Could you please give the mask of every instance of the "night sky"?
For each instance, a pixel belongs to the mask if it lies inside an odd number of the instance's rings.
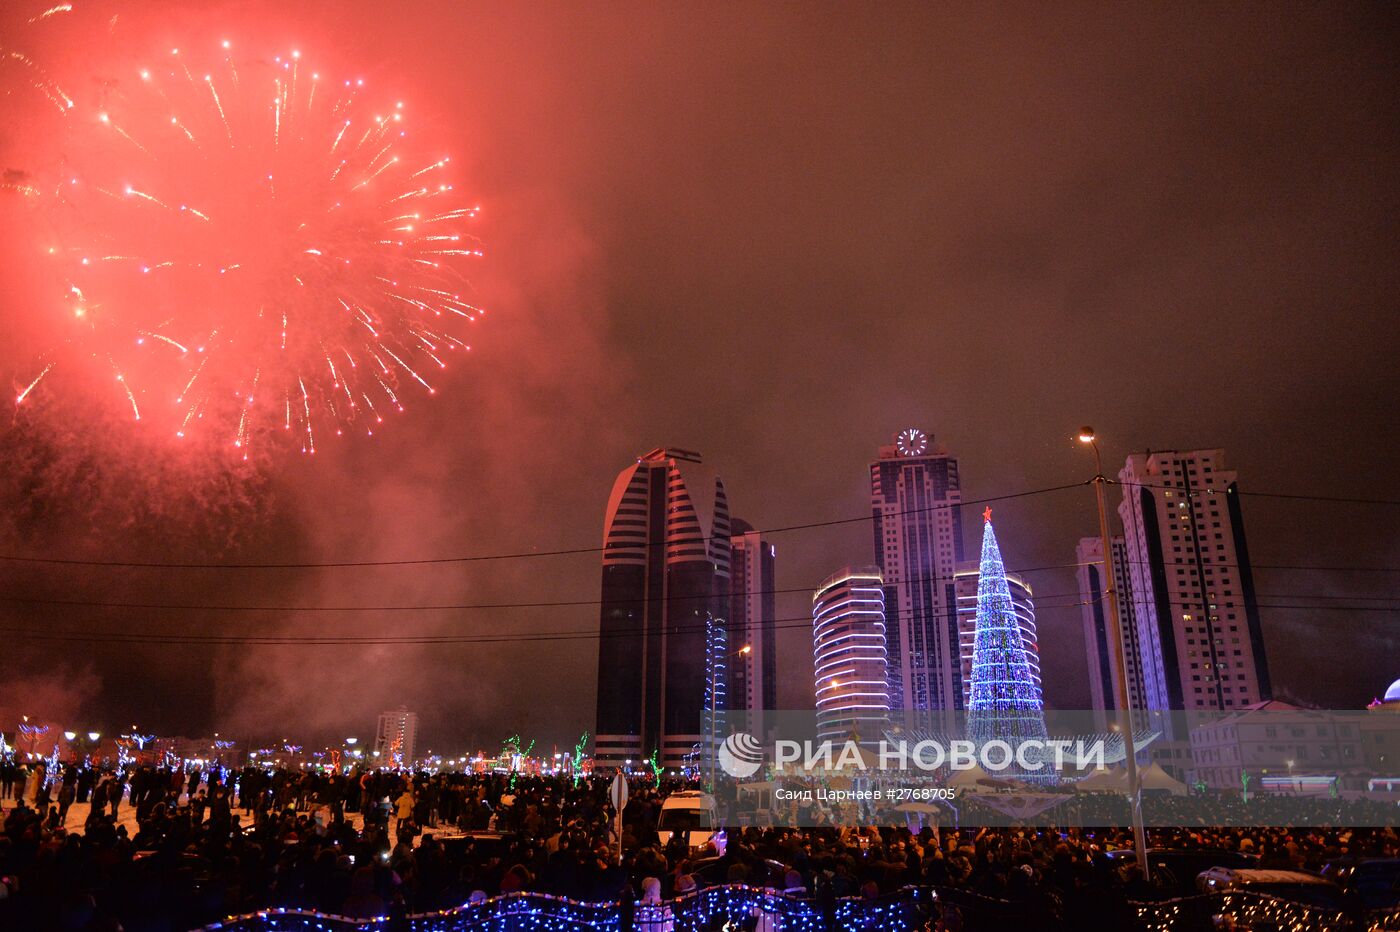
[[[339,55],[404,92],[450,142],[481,205],[487,255],[474,282],[489,315],[473,332],[473,357],[371,440],[344,440],[231,474],[216,456],[197,462],[72,399],[4,424],[4,553],[136,560],[298,562],[406,559],[599,546],[606,494],[616,473],[637,455],[661,444],[700,450],[725,480],[733,513],[764,529],[868,513],[868,463],[898,428],[918,425],[959,455],[967,499],[1087,480],[1093,461],[1072,434],[1093,423],[1115,468],[1130,449],[1223,447],[1245,490],[1394,499],[1400,128],[1396,18],[1382,6],[1020,5],[939,11],[926,4],[679,6],[324,3],[140,6],[120,26],[159,44],[227,33]],[[87,727],[307,740],[371,733],[377,711],[403,702],[422,713],[425,743],[445,751],[492,745],[514,731],[561,745],[592,725],[597,645],[590,640],[441,646],[123,646],[33,640],[14,631],[384,634],[592,632],[597,607],[307,614],[96,609],[0,604],[0,717],[27,713]],[[279,570],[124,570],[0,563],[6,596],[227,605],[376,605],[597,599],[597,554],[389,569]],[[1259,570],[1260,599],[1327,607],[1263,613],[1266,644],[1278,696],[1340,709],[1364,705],[1400,673],[1394,606],[1400,572]],[[1248,498],[1244,503],[1251,554],[1258,564],[1400,568],[1395,506]],[[1089,488],[995,505],[997,532],[1009,570],[1072,563],[1077,540],[1098,530]],[[1048,703],[1082,709],[1089,696],[1072,568],[1033,573]],[[44,303],[44,284],[23,259],[24,230],[3,234],[0,364],[18,387],[43,343],[26,325]],[[779,587],[809,588],[842,564],[872,560],[868,524],[777,534]],[[810,636],[796,628],[782,633],[780,705],[810,705]],[[0,129],[0,162],[23,169],[24,126]],[[780,595],[779,618],[809,614],[809,594]]]

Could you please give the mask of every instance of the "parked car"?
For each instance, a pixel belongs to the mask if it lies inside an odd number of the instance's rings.
[[[1299,871],[1215,867],[1201,873],[1197,879],[1198,889],[1204,893],[1239,891],[1263,894],[1316,909],[1310,927],[1320,932],[1342,932],[1353,928],[1355,910],[1344,890],[1336,883],[1317,874]],[[1241,928],[1248,928],[1229,910],[1217,916],[1217,925]]]
[[[1386,909],[1400,906],[1400,858],[1378,858],[1348,857],[1338,859],[1325,865],[1322,871],[1323,876],[1336,882],[1355,896],[1365,909]]]
[[[1185,849],[1153,848],[1148,850],[1151,880],[1164,897],[1187,896],[1197,893],[1196,878],[1204,871],[1212,867],[1251,868],[1257,867],[1258,860],[1256,856],[1226,849]],[[1116,866],[1136,863],[1136,853],[1130,849],[1110,851],[1105,856]]]
[[[711,857],[697,860],[691,864],[687,872],[695,879],[698,888],[702,889],[728,883],[728,869],[731,862],[719,857]],[[745,882],[754,886],[782,887],[786,868],[781,862],[769,859],[748,864],[749,872]]]

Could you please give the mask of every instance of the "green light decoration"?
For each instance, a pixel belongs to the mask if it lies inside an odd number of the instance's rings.
[[[1245,770],[1241,770],[1241,781],[1243,790],[1242,797],[1242,802],[1248,802],[1249,798],[1249,794],[1248,787],[1251,779],[1249,773]]]
[[[659,755],[659,750],[653,750],[652,754],[648,762],[653,772],[653,776],[659,781],[664,769],[660,764],[658,759]]]
[[[499,757],[501,759],[509,759],[520,752],[521,737],[518,733],[510,736],[503,741]]]
[[[530,755],[537,742],[533,739],[522,748],[522,738],[518,733],[510,736],[503,741],[498,760],[507,761],[513,772],[516,768],[515,757],[519,757],[522,763]]]
[[[575,746],[572,758],[571,773],[575,786],[581,778],[581,767],[584,756],[584,750],[587,744],[590,734],[586,729]]]

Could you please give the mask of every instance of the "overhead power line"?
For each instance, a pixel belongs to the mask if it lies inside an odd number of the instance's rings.
[[[212,634],[74,630],[36,630],[0,626],[0,634],[20,639],[120,644],[191,645],[346,646],[428,645],[520,643],[524,644],[566,641],[595,641],[623,637],[658,637],[661,633],[659,628],[651,634],[633,627],[605,632],[596,629],[517,633],[376,635]],[[1278,602],[1259,602],[1256,607],[1268,610],[1289,611],[1367,613],[1400,615],[1400,607],[1298,604]],[[812,619],[806,615],[775,619],[774,630],[811,627]],[[702,633],[708,628],[704,623],[669,627],[667,634]],[[1077,599],[1057,604],[1039,604],[1037,608],[1070,608],[1100,601]],[[1172,600],[1166,603],[1178,607],[1198,608],[1201,600]],[[948,615],[943,612],[934,614],[934,618]],[[1234,610],[1243,611],[1245,606],[1239,605]]]
[[[19,563],[124,568],[199,570],[275,570],[363,568],[454,564],[539,558],[601,553],[607,548],[594,546],[557,549],[409,559],[309,562],[193,562],[83,559],[12,554],[0,554],[0,560]],[[886,513],[883,517],[891,517],[982,505],[1080,488],[1092,484],[1089,480]],[[1276,499],[1389,506],[1400,506],[1400,500],[1352,498],[1236,489],[1235,494]],[[770,535],[866,522],[875,519],[871,512],[859,516],[818,521],[768,528],[759,532]],[[1215,494],[1214,486],[1209,489],[1132,483],[1137,486],[1184,492]],[[711,540],[707,537],[692,538],[697,542]]]
[[[367,568],[371,567],[452,564],[602,553],[606,547],[579,547],[573,548],[431,558],[365,561],[258,563],[210,562],[198,563],[120,560],[97,560],[0,554],[0,560],[23,563],[124,568],[238,570]],[[1072,483],[886,513],[891,517],[987,504],[1085,487],[1087,482]],[[860,516],[811,522],[770,528],[759,532],[769,535],[872,521],[872,515],[867,513]],[[712,540],[712,536],[686,538],[694,543]]]
[[[1400,506],[1400,499],[1386,499],[1319,495],[1248,490],[1236,487],[1232,494],[1241,496],[1338,504],[1352,504],[1386,506]],[[1183,480],[1182,485],[1175,485],[1141,482],[1125,482],[1107,477],[1108,484],[1124,487],[1145,488],[1184,493],[1190,495],[1230,494],[1229,488],[1203,484],[1209,480],[1199,479]]]
[[[43,597],[0,593],[0,603],[62,607],[75,607],[126,610],[234,613],[365,613],[506,610],[595,606],[603,605],[603,600],[595,598],[539,601],[354,605],[258,605],[196,602],[184,603]],[[1356,567],[1290,564],[1267,564],[1251,563],[1250,568],[1256,570],[1320,571],[1333,572],[1400,573],[1400,567]],[[704,601],[714,597],[705,595],[607,600],[609,605],[642,605],[665,602]],[[1089,566],[1102,566],[1101,560],[1015,568],[1008,571],[1016,576]],[[1314,595],[1299,592],[1282,594],[1288,598],[1347,599],[1381,601],[1400,601],[1400,596],[1344,595]],[[778,595],[815,592],[816,586],[749,590],[731,596]],[[1212,569],[1239,568],[1241,564],[1210,562],[1207,566]],[[1118,561],[1136,565],[1148,565],[1148,561]],[[1031,592],[1034,599],[1048,598]]]

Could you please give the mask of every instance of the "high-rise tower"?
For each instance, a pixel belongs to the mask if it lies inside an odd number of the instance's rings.
[[[890,705],[888,691],[884,587],[876,567],[846,568],[827,578],[817,589],[813,599],[814,677],[819,738],[842,741],[855,732],[862,740],[879,740],[889,723]]]
[[[412,769],[415,758],[416,733],[418,716],[403,705],[396,709],[383,712],[379,715],[375,734],[374,751],[380,766]]]
[[[1118,476],[1124,490],[1119,512],[1124,527],[1125,559],[1132,585],[1133,617],[1137,626],[1145,703],[1148,709],[1234,709],[1273,697],[1245,535],[1236,473],[1226,468],[1223,449],[1156,451],[1130,455]]]
[[[608,502],[604,526],[595,761],[602,766],[622,766],[629,759],[639,763],[657,753],[663,766],[678,767],[702,740],[702,713],[711,681],[707,664],[718,628],[726,627],[730,563],[728,502],[722,482],[696,452],[661,447],[646,454],[619,473]]]
[[[1113,616],[1106,602],[1106,574],[1111,571],[1125,653],[1130,708],[1144,708],[1142,670],[1137,626],[1134,620],[1131,577],[1126,560],[1126,546],[1122,535],[1112,537],[1112,559],[1107,565],[1103,559],[1101,538],[1082,538],[1076,550],[1077,575],[1082,612],[1092,708],[1096,713],[1096,726],[1099,731],[1106,731],[1112,723],[1107,713],[1118,708],[1118,669],[1111,652],[1115,649],[1108,626]]]
[[[893,444],[879,448],[879,458],[870,465],[875,556],[883,577],[889,660],[890,703],[894,709],[962,709],[963,697],[954,577],[957,564],[963,560],[960,481],[957,460],[922,431],[910,427],[897,435]]]
[[[761,736],[767,729],[758,712],[777,708],[776,689],[776,592],[775,575],[776,549],[767,537],[742,520],[734,519],[731,523],[730,597],[728,622],[730,631],[729,709],[747,711],[750,732]],[[738,652],[745,646],[752,648],[746,655]]]

